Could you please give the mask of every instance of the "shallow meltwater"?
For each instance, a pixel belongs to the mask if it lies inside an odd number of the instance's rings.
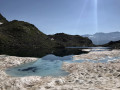
[[[99,62],[106,63],[110,61],[114,61],[115,60],[120,59],[120,57],[106,57],[99,60],[75,60],[74,62],[73,57],[73,55],[69,55],[61,57],[62,56],[56,56],[52,54],[49,54],[41,58],[34,62],[29,63],[20,65],[20,66],[10,68],[9,67],[6,71],[7,74],[11,76],[17,77],[32,76],[52,76],[54,77],[65,76],[69,74],[69,72],[66,72],[66,71],[62,69],[62,66],[63,62],[76,63],[80,63],[88,61],[89,62],[97,63]]]
[[[66,61],[71,60],[69,61],[73,60],[70,58],[73,56],[69,55],[71,56],[60,57],[60,58],[54,55],[48,55],[42,58],[37,60],[37,61],[25,64],[15,67],[7,69],[6,72],[8,74],[11,76],[19,77],[28,76],[53,76],[55,77],[60,76],[64,76],[69,74],[68,72],[64,71],[61,67],[63,62]]]
[[[64,57],[61,57],[59,60],[57,56],[52,55],[48,55],[42,58],[37,60],[37,61],[25,64],[15,67],[7,69],[6,72],[8,74],[11,76],[19,77],[30,76],[54,76],[52,77],[65,76],[69,74],[69,73],[63,70],[62,67],[61,68],[63,62],[76,63],[80,63],[88,61],[88,62],[99,63],[97,62],[107,63],[109,61],[117,60],[119,58],[120,60],[120,57],[116,57],[112,58],[107,57],[103,59],[99,60],[79,60],[73,61],[72,59],[72,55]],[[53,59],[48,58],[50,57]]]

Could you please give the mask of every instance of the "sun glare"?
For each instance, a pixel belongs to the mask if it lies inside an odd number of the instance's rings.
[[[94,4],[95,14],[95,31],[98,32],[98,12],[97,14],[98,10],[98,6],[97,3],[98,5],[98,0],[94,0]]]

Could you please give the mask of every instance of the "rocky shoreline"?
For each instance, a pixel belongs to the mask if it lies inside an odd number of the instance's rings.
[[[61,77],[42,77],[38,76],[20,77],[12,77],[6,74],[5,71],[6,69],[10,67],[17,66],[24,63],[35,61],[37,60],[37,58],[21,57],[10,56],[4,55],[0,55],[0,90],[120,90],[120,61],[119,59],[114,62],[104,63],[92,63],[88,62],[78,63],[70,63],[64,62],[62,66],[62,68],[71,73],[67,76]],[[97,60],[100,58],[104,58],[106,55],[110,57],[119,56],[120,56],[120,50],[113,50],[111,51],[92,52],[91,52],[87,54],[77,55],[77,59],[76,60],[81,58],[88,59],[92,59]],[[75,55],[74,57],[76,57]]]

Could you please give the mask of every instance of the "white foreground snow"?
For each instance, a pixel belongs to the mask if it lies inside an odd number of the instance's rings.
[[[38,76],[20,77],[12,77],[6,74],[5,71],[8,68],[19,65],[23,63],[27,63],[28,62],[37,60],[37,58],[32,58],[18,57],[12,56],[0,55],[0,90],[120,90],[120,60],[115,61],[117,62],[101,63],[92,63],[88,62],[78,63],[68,63],[64,62],[62,66],[62,68],[71,73],[67,76],[61,77],[54,78],[56,77],[42,77]],[[75,56],[74,58],[90,58],[96,59],[96,57],[94,58],[94,55],[96,55],[98,59],[107,55],[112,57],[113,55],[117,56],[120,55],[120,51],[116,50],[112,51],[106,52],[103,51],[94,53],[94,52],[86,54],[86,55],[83,54],[79,56]],[[73,59],[76,60],[78,59]]]

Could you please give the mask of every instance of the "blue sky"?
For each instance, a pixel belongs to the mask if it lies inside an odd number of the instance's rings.
[[[65,32],[63,33],[74,34],[82,35],[85,34],[93,34],[97,32],[105,32],[105,33],[109,32],[120,31],[120,0],[0,0],[0,13],[4,16],[10,21],[15,19],[24,21],[29,22],[35,25],[41,31],[45,33],[46,34],[51,34]],[[97,1],[97,5],[96,3]]]

